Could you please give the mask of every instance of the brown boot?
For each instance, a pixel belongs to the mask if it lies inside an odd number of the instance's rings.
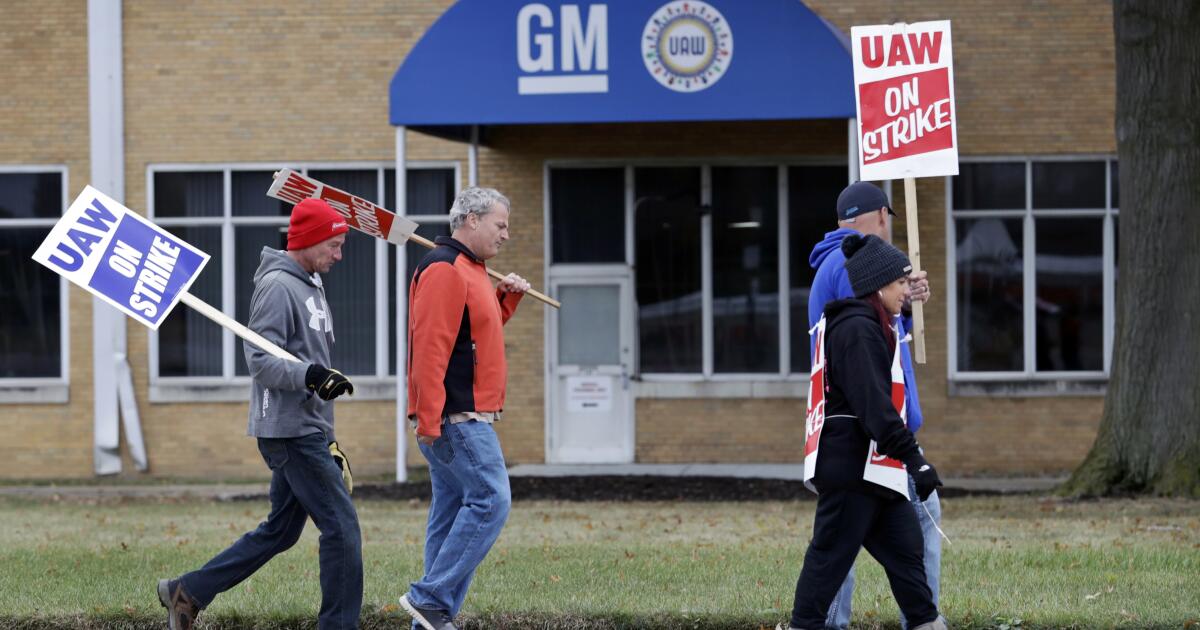
[[[181,580],[160,579],[157,586],[157,591],[160,602],[168,612],[168,630],[191,630],[201,609],[184,589]]]

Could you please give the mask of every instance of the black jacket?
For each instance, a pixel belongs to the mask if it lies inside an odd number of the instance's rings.
[[[901,495],[862,479],[871,438],[877,442],[879,452],[905,463],[912,471],[924,464],[916,439],[904,424],[893,404],[891,396],[892,384],[891,369],[893,356],[873,307],[863,300],[848,299],[829,302],[824,311],[826,321],[825,344],[827,394],[825,412],[826,419],[821,435],[814,482],[819,490],[836,489],[857,490],[884,497],[899,499]]]

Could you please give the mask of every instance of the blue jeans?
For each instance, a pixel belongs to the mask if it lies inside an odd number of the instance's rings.
[[[917,514],[924,540],[924,561],[927,583],[932,593],[934,605],[938,604],[940,583],[941,537],[934,525],[941,523],[941,511],[940,500],[936,491],[925,502],[923,507],[917,495],[914,481],[910,475],[909,482],[910,502]],[[849,626],[852,612],[852,599],[855,581],[855,571],[853,565],[831,604],[826,621],[826,629],[846,630]],[[902,628],[909,628],[902,612],[900,616]],[[925,507],[930,511],[927,515]]]
[[[272,472],[269,495],[271,510],[266,520],[215,557],[200,569],[181,576],[185,590],[204,608],[219,594],[230,589],[251,575],[273,557],[293,546],[299,538],[310,515],[321,533],[319,541],[320,584],[323,596],[317,625],[321,630],[357,628],[363,593],[363,573],[360,531],[356,511],[343,484],[341,471],[329,452],[328,441],[322,432],[296,438],[258,439],[258,449]]]
[[[419,448],[428,462],[432,487],[432,498],[427,526],[424,554],[424,575],[410,586],[408,598],[415,606],[447,611],[452,617],[458,615],[475,571],[499,536],[510,510],[511,498],[508,474],[498,438],[491,424],[473,421],[455,424],[443,423],[441,436],[431,445],[420,444]]]

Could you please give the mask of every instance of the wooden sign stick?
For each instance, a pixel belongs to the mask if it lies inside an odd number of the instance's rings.
[[[281,359],[296,362],[301,362],[299,359],[245,326],[188,292],[179,293],[181,303],[182,302],[219,325],[228,329],[246,341],[251,343],[272,355]]]
[[[294,204],[305,198],[318,198],[336,202],[341,212],[348,215],[348,226],[398,245],[410,240],[430,249],[436,247],[435,243],[416,234],[417,224],[369,201],[328,185],[289,169],[284,169],[273,174],[274,181],[268,191],[267,196]],[[562,303],[532,288],[526,294],[554,308],[560,308]],[[487,267],[488,276],[502,282],[507,276]]]
[[[542,293],[534,289],[530,288],[525,292],[530,296],[546,304],[555,308],[561,308],[561,302]],[[409,236],[409,240],[429,249],[436,248],[436,243],[414,233]],[[485,265],[488,275],[498,281],[503,281],[507,276]]]
[[[905,196],[905,217],[909,254],[914,273],[921,271],[918,225],[918,206],[915,182],[915,178],[907,176],[904,180]],[[923,303],[915,300],[911,304],[913,324],[912,334],[913,338],[914,360],[919,364],[926,364],[926,359],[924,330]]]

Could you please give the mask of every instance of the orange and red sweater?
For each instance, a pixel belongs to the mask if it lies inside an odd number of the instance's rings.
[[[419,435],[440,436],[442,419],[449,414],[463,412],[497,412],[503,409],[507,376],[503,327],[515,311],[522,294],[504,292],[492,286],[484,263],[459,241],[449,237],[437,237],[435,248],[425,256],[415,269],[409,292],[408,417],[417,419]]]

